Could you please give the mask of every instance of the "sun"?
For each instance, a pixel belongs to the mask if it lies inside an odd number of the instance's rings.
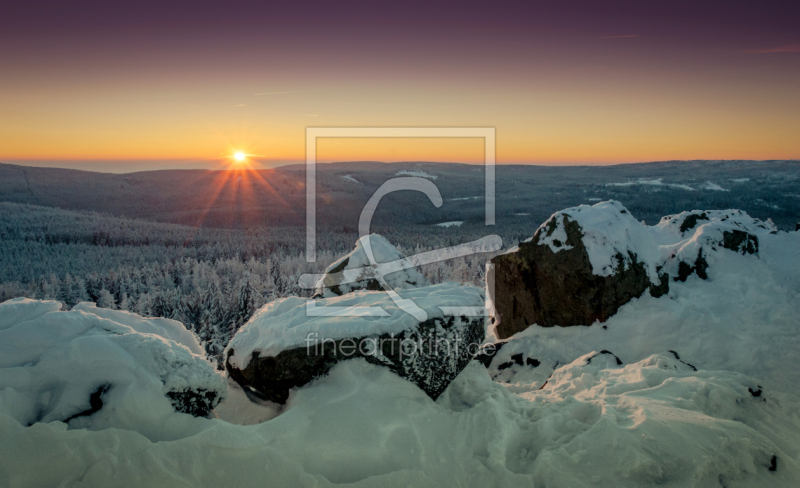
[[[245,160],[246,156],[243,152],[237,152],[235,153],[234,154],[234,159],[241,162]]]

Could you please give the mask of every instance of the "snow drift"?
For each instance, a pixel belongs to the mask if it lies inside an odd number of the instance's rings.
[[[91,304],[80,304],[68,312],[61,312],[59,302],[13,299],[0,305],[0,408],[22,425],[28,426],[36,423],[63,422],[71,428],[86,428],[97,430],[113,427],[134,430],[152,439],[173,438],[189,426],[193,419],[178,412],[207,416],[225,395],[225,381],[202,355],[202,349],[192,334],[178,322],[165,319],[145,319],[131,313],[100,309]]]

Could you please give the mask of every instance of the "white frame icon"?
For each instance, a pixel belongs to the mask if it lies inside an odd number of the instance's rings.
[[[356,138],[484,138],[485,193],[485,225],[495,225],[495,150],[496,144],[494,127],[306,127],[306,261],[310,263],[316,262],[316,144],[318,138],[339,138],[343,137]]]

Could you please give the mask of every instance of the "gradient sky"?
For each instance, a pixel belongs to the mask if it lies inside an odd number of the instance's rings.
[[[234,150],[243,150],[263,166],[303,160],[306,126],[490,126],[496,129],[498,163],[595,164],[676,159],[800,159],[800,2],[615,1],[611,2],[326,2],[322,3],[163,1],[111,2],[5,1],[0,14],[0,161],[114,171],[174,167],[219,167]],[[320,140],[320,160],[420,160],[482,162],[480,140],[339,140]]]

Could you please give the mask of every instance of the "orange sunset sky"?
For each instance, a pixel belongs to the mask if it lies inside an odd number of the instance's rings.
[[[496,128],[498,163],[599,164],[674,159],[790,159],[800,157],[800,32],[796,28],[798,7],[734,2],[723,9],[689,2],[657,6],[631,2],[524,4],[493,7],[475,1],[450,10],[419,5],[379,6],[359,3],[361,15],[352,17],[325,3],[314,9],[235,2],[225,10],[199,3],[190,8],[146,2],[125,13],[92,2],[34,8],[24,3],[13,4],[0,21],[0,162],[116,171],[185,167],[219,167],[233,151],[246,151],[253,163],[267,167],[304,160],[306,126],[475,126]],[[364,160],[481,162],[484,153],[481,139],[325,139],[318,143],[320,161]]]

